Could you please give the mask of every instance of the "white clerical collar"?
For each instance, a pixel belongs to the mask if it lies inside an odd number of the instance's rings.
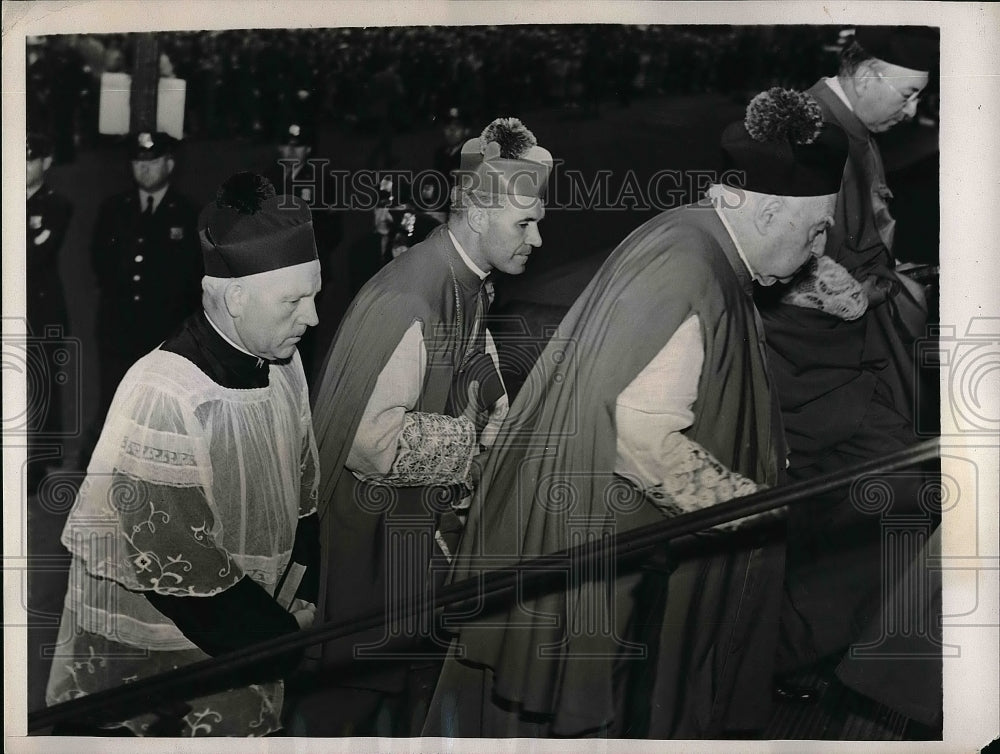
[[[140,210],[144,211],[148,203],[147,197],[152,196],[153,198],[153,211],[156,211],[169,187],[164,185],[164,187],[154,192],[148,192],[142,189],[139,189],[140,204]]]
[[[483,280],[490,274],[481,270],[471,259],[467,254],[458,240],[448,227],[447,231],[451,240],[455,246],[461,258],[468,268],[476,274],[480,280]]]
[[[823,79],[827,85],[852,113],[854,112],[854,108],[847,96],[846,93],[837,77],[828,77]]]
[[[716,184],[709,187],[707,195],[711,199],[713,208],[730,237],[742,262],[753,279],[760,282],[762,278],[754,271],[745,254],[738,239],[724,213],[720,210],[719,201],[724,193],[721,185]]]
[[[215,331],[230,345],[237,350],[252,357],[261,361],[260,357],[250,352],[230,339],[212,320],[206,310],[204,313],[208,322]]]

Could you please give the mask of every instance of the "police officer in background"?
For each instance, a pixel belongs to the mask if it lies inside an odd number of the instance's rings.
[[[27,315],[32,334],[44,337],[46,328],[60,325],[65,333],[68,323],[67,309],[63,290],[58,274],[58,255],[67,232],[72,212],[71,202],[46,184],[45,175],[53,160],[53,146],[49,138],[41,134],[29,133],[26,140],[26,204],[27,240],[26,263],[27,293]]]
[[[318,251],[325,281],[331,273],[330,259],[343,236],[343,223],[337,202],[343,199],[336,194],[328,173],[332,166],[328,160],[314,157],[316,142],[315,132],[307,119],[300,122],[290,122],[282,129],[277,146],[278,160],[265,174],[279,192],[300,198],[310,207]]]
[[[166,339],[180,322],[200,304],[203,271],[197,228],[197,206],[169,184],[175,167],[173,138],[162,132],[145,132],[129,135],[129,154],[134,187],[106,199],[99,209],[92,242],[92,263],[99,290],[97,333],[100,376],[100,404],[94,427],[98,431],[120,381],[132,363]],[[86,466],[93,442],[85,442],[81,459]]]
[[[305,202],[311,210],[314,234],[320,262],[323,288],[317,298],[317,306],[321,307],[324,289],[328,294],[334,289],[333,282],[336,265],[335,252],[343,237],[342,207],[336,205],[343,200],[337,194],[329,173],[332,166],[328,160],[315,157],[316,137],[311,118],[304,118],[286,123],[279,132],[277,148],[278,159],[262,173],[274,186],[279,194],[293,195]],[[315,362],[317,328],[310,328],[299,343],[298,349],[307,377],[311,377]]]
[[[72,212],[71,202],[46,184],[45,175],[53,160],[53,145],[49,138],[41,134],[28,132],[26,142],[26,310],[30,334],[36,338],[63,337],[67,334],[68,318],[65,296],[58,272],[58,255],[66,236]],[[62,405],[61,392],[66,389],[57,382],[53,368],[42,379],[28,381],[28,405],[34,410],[44,409],[37,423],[33,423],[29,447],[28,494],[34,492],[44,475],[45,467],[39,442],[52,446],[53,436],[59,434]],[[43,456],[53,458],[59,454],[47,447]]]

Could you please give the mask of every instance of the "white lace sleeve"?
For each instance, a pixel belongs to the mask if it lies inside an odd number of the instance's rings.
[[[207,440],[183,390],[174,390],[168,379],[144,380],[142,370],[134,367],[118,389],[84,482],[79,491],[62,536],[63,544],[84,563],[90,574],[110,579],[131,590],[154,590],[163,594],[210,595],[232,586],[244,573],[220,542],[222,524],[211,497],[212,471]]]
[[[704,353],[699,317],[691,315],[677,330],[661,350],[616,399],[616,471],[637,486],[668,516],[683,514],[756,492],[759,488],[752,480],[729,470],[707,450],[682,434],[693,422],[693,406],[697,398]],[[718,528],[735,528],[742,524],[738,522]]]
[[[413,411],[419,400],[426,369],[426,352],[420,322],[415,322],[407,331],[380,374],[359,424],[346,465],[359,478],[395,486],[438,484],[446,485],[465,482],[474,454],[478,448],[475,426],[468,418]]]
[[[767,487],[729,469],[699,444],[681,435],[676,435],[670,439],[666,460],[673,471],[663,478],[663,482],[645,490],[646,494],[661,511],[669,517],[700,510],[763,490]],[[780,508],[718,525],[712,528],[725,531],[742,528],[752,521],[782,517],[784,509]]]
[[[647,489],[646,494],[666,515],[673,516],[707,508],[722,502],[752,494],[761,489],[754,481],[727,468],[703,447],[680,434],[671,437],[665,447],[665,463],[671,469],[671,473],[664,476],[663,481]],[[715,527],[721,529],[737,528],[750,519],[748,518]]]
[[[862,316],[868,308],[869,300],[862,285],[843,267],[831,258],[824,256],[810,258],[810,262],[800,274],[782,297],[782,302],[791,305],[819,310],[846,321],[852,321]]]
[[[403,430],[400,435],[398,452],[390,473],[378,481],[397,486],[437,484],[441,485],[458,484],[465,482],[468,478],[472,460],[477,449],[475,425],[466,417],[455,418],[438,414],[411,412],[405,415]]]

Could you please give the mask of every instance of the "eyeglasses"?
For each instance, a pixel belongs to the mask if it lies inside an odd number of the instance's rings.
[[[903,99],[904,107],[916,103],[921,98],[922,90],[913,91],[910,95],[904,95],[896,86],[892,84],[890,79],[881,72],[876,72],[877,77],[881,80]]]

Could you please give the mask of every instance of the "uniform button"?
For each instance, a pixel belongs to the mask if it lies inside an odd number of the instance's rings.
[[[142,262],[144,258],[143,255],[139,254],[134,257],[134,261],[138,263]]]
[[[137,282],[141,280],[141,276],[137,274],[135,275],[133,275],[133,281]]]
[[[141,300],[141,296],[139,295],[134,295],[133,298],[134,301],[139,301]]]

